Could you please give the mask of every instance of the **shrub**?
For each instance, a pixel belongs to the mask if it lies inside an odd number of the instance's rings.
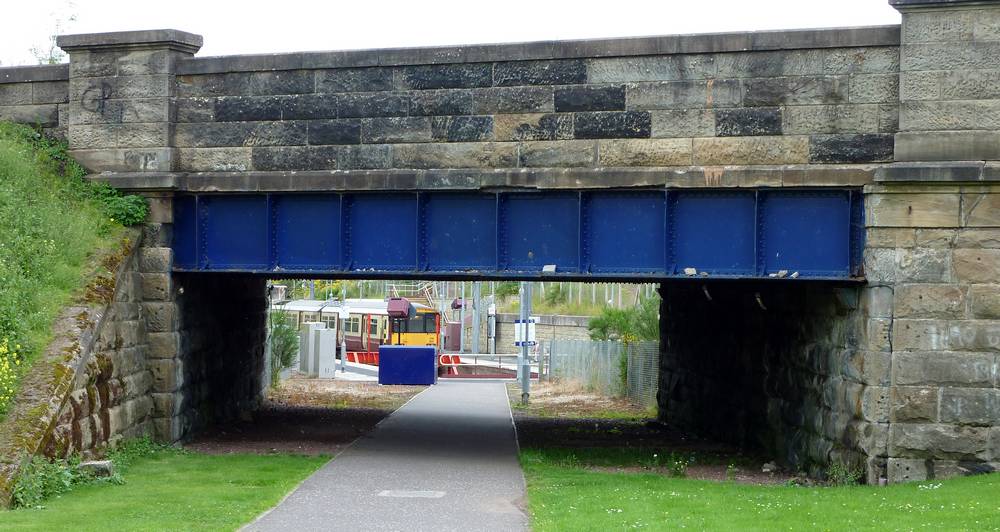
[[[863,467],[839,461],[835,461],[830,464],[827,473],[827,477],[831,485],[841,486],[854,485],[859,484],[864,477],[864,471]]]
[[[22,470],[20,475],[14,485],[12,493],[12,505],[16,508],[30,508],[40,506],[46,499],[63,494],[69,491],[76,485],[90,482],[95,479],[78,469],[79,459],[49,461],[40,457],[35,457]]]
[[[288,321],[288,314],[284,311],[276,311],[271,314],[270,335],[271,359],[271,387],[276,386],[280,381],[280,372],[292,366],[299,347],[299,340],[298,333]]]

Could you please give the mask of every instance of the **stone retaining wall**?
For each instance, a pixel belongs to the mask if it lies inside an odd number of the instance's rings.
[[[69,121],[67,113],[68,109],[69,93],[68,87],[69,71],[68,65],[52,65],[50,66],[0,68],[0,120],[9,121],[39,126],[52,135],[64,139]]]

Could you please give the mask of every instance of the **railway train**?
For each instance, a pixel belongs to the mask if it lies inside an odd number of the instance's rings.
[[[378,365],[378,347],[383,344],[394,345],[439,346],[441,337],[441,317],[439,312],[429,306],[415,302],[410,302],[416,312],[407,319],[390,319],[387,300],[375,299],[346,299],[346,306],[350,317],[344,320],[341,336],[346,344],[348,361],[374,365]],[[272,311],[283,311],[289,323],[298,330],[303,322],[324,322],[329,327],[336,327],[342,303],[338,301],[294,300],[272,305]]]

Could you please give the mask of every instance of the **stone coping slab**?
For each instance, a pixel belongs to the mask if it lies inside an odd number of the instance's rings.
[[[775,166],[604,168],[590,169],[493,169],[304,171],[175,173],[171,172],[106,172],[89,176],[93,180],[105,182],[123,190],[198,192],[206,193],[263,192],[303,192],[401,190],[585,189],[634,188],[691,188],[863,186],[873,183],[877,165],[827,165],[823,166],[789,165]]]
[[[177,74],[186,75],[249,71],[259,71],[459,63],[655,55],[851,47],[896,46],[900,45],[900,25],[862,27],[699,34],[620,38],[433,47],[289,53],[284,54],[245,55],[188,58],[178,61]]]
[[[147,30],[61,35],[57,37],[57,45],[67,52],[81,50],[162,47],[193,53],[200,49],[203,43],[203,36],[174,29],[153,29]]]
[[[65,64],[4,67],[0,67],[0,84],[9,83],[36,82],[47,81],[64,81],[69,79],[69,63]]]
[[[910,162],[894,163],[878,168],[875,173],[875,183],[909,182],[920,183],[942,182],[946,183],[969,182],[1000,182],[1000,166],[977,161],[967,162]]]
[[[1000,4],[1000,0],[889,0],[889,4],[894,8],[902,10],[910,8],[956,7],[962,6],[995,5]]]

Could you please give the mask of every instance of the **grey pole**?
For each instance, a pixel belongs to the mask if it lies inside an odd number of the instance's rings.
[[[461,281],[461,298],[460,315],[459,319],[460,323],[459,334],[459,352],[460,354],[464,353],[465,327],[466,304],[465,295],[465,281]]]
[[[480,342],[480,311],[481,303],[480,299],[481,293],[481,281],[474,281],[473,286],[473,292],[472,296],[473,302],[473,318],[472,341],[472,346],[470,350],[473,353],[481,353]]]
[[[521,282],[521,291],[520,319],[525,332],[520,353],[519,367],[521,374],[522,404],[527,404],[530,396],[530,376],[529,347],[526,342],[528,329],[527,320],[530,315],[531,297],[531,283],[527,282]]]

